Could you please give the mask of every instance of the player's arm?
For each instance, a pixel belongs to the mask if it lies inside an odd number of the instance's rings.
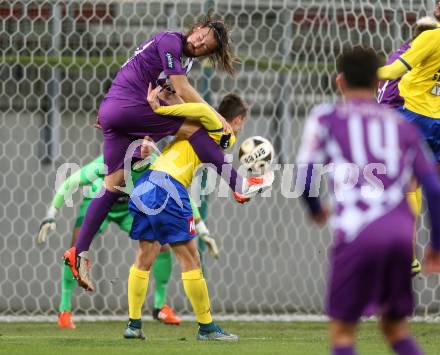
[[[55,218],[59,210],[64,204],[67,198],[71,197],[78,187],[92,184],[95,179],[104,176],[105,170],[102,156],[91,162],[67,178],[57,190],[47,211],[46,216],[41,222],[37,239],[37,243],[41,244],[45,242],[49,233],[56,229],[56,222]]]
[[[392,80],[397,79],[420,63],[434,51],[439,49],[439,33],[436,31],[424,31],[412,42],[411,47],[395,61],[392,64],[381,67],[378,71],[378,76],[380,80]]]
[[[158,97],[160,91],[160,87],[153,88],[149,83],[147,100],[156,114],[180,117],[184,117],[192,120],[196,120],[200,122],[207,131],[216,131],[224,129],[221,121],[206,103],[189,103],[167,106],[161,106]]]
[[[178,96],[179,96],[187,103],[203,103],[207,105],[216,115],[221,122],[222,122],[223,126],[227,126],[227,122],[214,108],[207,103],[193,87],[189,82],[186,75],[172,75],[169,77]]]
[[[190,196],[190,201],[194,218],[196,231],[199,238],[205,242],[208,248],[209,255],[218,260],[219,256],[219,249],[214,238],[210,236],[210,232],[206,225],[201,217],[200,212],[197,206]]]
[[[319,225],[324,225],[328,219],[329,213],[329,209],[320,200],[319,195],[316,195],[312,190],[319,190],[320,178],[320,173],[318,180],[314,179],[314,168],[315,164],[320,164],[317,166],[322,166],[326,162],[326,157],[324,149],[326,129],[320,124],[319,117],[322,112],[329,109],[320,106],[313,110],[306,122],[302,139],[297,159],[297,179],[304,184],[304,191],[301,197],[308,209],[311,219]],[[318,182],[318,186],[314,185]]]
[[[409,70],[410,70],[410,67],[405,64],[401,61],[399,56],[399,59],[398,59],[391,64],[384,66],[379,68],[377,73],[379,80],[394,80],[399,78],[403,75]]]

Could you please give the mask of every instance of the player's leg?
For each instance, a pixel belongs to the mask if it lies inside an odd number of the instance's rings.
[[[141,323],[142,307],[147,293],[150,269],[160,249],[160,245],[158,242],[146,240],[140,240],[138,249],[134,264],[130,267],[128,282],[128,295],[129,319],[124,334],[124,338],[129,339],[145,339]]]
[[[417,185],[417,181],[413,180],[409,189],[410,191],[406,193],[406,198],[410,208],[415,218],[415,221],[413,231],[413,253],[414,257],[411,265],[413,277],[414,276],[421,272],[421,265],[419,261],[416,256],[416,249],[417,221],[420,214],[421,213],[422,203],[421,189]]]
[[[63,261],[63,270],[61,288],[61,300],[59,310],[59,319],[58,323],[61,328],[76,328],[72,320],[72,298],[77,282],[76,282],[70,267]],[[76,220],[71,242],[71,248],[73,248],[82,227],[85,215],[90,204],[90,199],[84,199],[80,207],[78,216]],[[97,235],[104,231],[107,227],[110,221],[110,220],[106,218],[98,230]]]
[[[168,282],[169,282],[172,270],[172,261],[171,250],[169,245],[162,246],[159,254],[153,264],[152,270],[155,281],[154,301],[153,318],[162,322],[165,324],[178,325],[181,323],[181,319],[175,315],[174,311],[166,303]]]
[[[210,300],[207,285],[202,273],[200,266],[200,260],[195,239],[192,240],[170,244],[180,265],[182,273],[182,280],[185,292],[191,304],[199,326],[199,331],[197,337],[198,340],[210,340],[237,341],[238,337],[225,331],[219,326],[213,322],[210,310]]]
[[[389,244],[389,249],[386,264],[384,264],[382,276],[383,280],[382,292],[379,301],[382,306],[382,311],[380,325],[383,332],[388,342],[397,354],[404,355],[418,355],[423,353],[411,336],[406,318],[412,315],[413,311],[413,300],[411,274],[411,269],[407,266],[413,255],[413,250],[410,232],[410,226],[400,222],[401,231],[398,233],[386,233]]]
[[[330,321],[330,337],[332,349],[332,355],[354,355],[355,353],[354,347],[356,330],[357,328],[357,323],[351,322],[346,322],[334,319]]]
[[[423,353],[415,341],[411,336],[408,323],[405,318],[396,319],[384,317],[381,317],[380,324],[381,330],[390,345],[393,349],[396,354],[403,355],[422,355]]]
[[[63,263],[63,267],[61,285],[61,298],[59,307],[58,324],[59,328],[75,329],[76,327],[72,319],[72,300],[74,289],[75,291],[76,282],[70,269],[69,266]],[[73,246],[79,233],[80,229],[77,218],[77,223],[75,223],[75,228],[74,228],[71,242],[71,246]]]

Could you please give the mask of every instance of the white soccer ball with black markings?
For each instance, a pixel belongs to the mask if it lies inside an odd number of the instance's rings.
[[[273,162],[274,154],[274,149],[272,144],[266,139],[260,136],[255,136],[248,138],[240,145],[239,152],[239,158],[241,165],[245,166],[252,174],[264,174],[268,169]]]

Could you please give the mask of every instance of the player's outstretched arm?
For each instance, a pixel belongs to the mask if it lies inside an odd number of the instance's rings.
[[[203,103],[207,105],[216,115],[223,125],[223,128],[227,126],[226,120],[211,106],[207,103],[193,87],[189,82],[187,77],[184,75],[170,75],[170,79],[177,94],[179,96],[187,103]]]
[[[429,30],[422,33],[413,41],[410,48],[404,54],[391,64],[378,69],[378,76],[380,80],[393,80],[398,78],[419,64],[426,58],[432,55],[438,55],[437,53],[440,42],[440,30]]]
[[[402,62],[399,57],[399,59],[393,62],[394,63],[379,68],[377,73],[379,80],[394,80],[399,78],[409,70],[409,67]]]
[[[57,190],[47,211],[45,218],[41,221],[37,238],[37,244],[41,244],[45,243],[48,236],[56,227],[56,216],[59,210],[64,204],[67,198],[71,197],[78,187],[92,184],[97,178],[104,176],[105,172],[105,167],[103,161],[103,156],[100,156],[92,162],[86,165],[67,178]]]

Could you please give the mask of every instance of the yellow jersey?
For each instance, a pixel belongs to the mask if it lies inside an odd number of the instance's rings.
[[[161,171],[166,173],[178,181],[186,187],[191,185],[194,172],[201,162],[188,140],[180,140],[176,139],[166,146],[160,155],[150,167],[151,170]],[[221,121],[208,105],[203,103],[186,103],[182,104],[169,106],[162,106],[155,110],[155,113],[162,115],[174,116],[192,118],[197,118],[208,132],[209,136],[218,144],[225,148],[232,146],[235,142],[235,137],[232,131],[225,131]]]
[[[426,30],[418,36],[412,43],[411,48],[407,51],[399,58],[402,63],[405,64],[410,71],[403,76],[398,86],[401,96],[405,99],[404,107],[413,112],[432,118],[440,119],[440,29]]]

